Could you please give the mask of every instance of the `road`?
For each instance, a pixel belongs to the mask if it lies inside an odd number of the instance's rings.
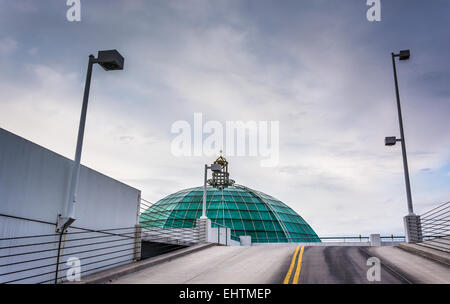
[[[311,283],[330,284],[366,284],[371,283],[367,278],[367,273],[372,264],[367,265],[368,259],[374,255],[368,253],[367,248],[363,247],[346,246],[339,247],[327,246],[325,247],[306,247],[303,256],[303,262],[301,266],[301,274],[299,277],[299,284]],[[408,283],[401,276],[397,276],[390,272],[381,262],[380,267],[380,281],[375,281],[372,283],[393,284],[397,284]]]
[[[111,283],[121,284],[154,283],[193,284],[197,283],[254,284],[303,284],[318,283],[341,284],[345,283],[364,284],[445,283],[450,283],[450,267],[440,263],[421,257],[412,254],[395,247],[322,246],[307,247],[293,245],[278,246],[230,247],[216,246],[157,265],[129,275]],[[381,260],[380,269],[380,281],[368,281],[367,273],[372,264],[366,265],[369,257],[376,257]]]

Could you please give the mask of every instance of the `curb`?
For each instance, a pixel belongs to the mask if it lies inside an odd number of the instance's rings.
[[[121,277],[147,268],[156,265],[202,250],[217,245],[214,243],[205,243],[182,249],[172,252],[164,254],[144,260],[120,266],[87,276],[83,278],[83,276],[79,282],[67,282],[64,284],[98,284],[107,283],[111,281],[116,280]]]
[[[400,243],[397,247],[401,249],[409,252],[415,254],[443,263],[450,266],[450,254],[442,251],[422,246],[414,244]]]

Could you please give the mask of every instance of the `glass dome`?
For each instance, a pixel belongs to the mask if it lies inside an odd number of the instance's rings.
[[[212,221],[212,227],[223,225],[230,228],[233,240],[243,235],[248,235],[252,237],[252,242],[260,243],[275,242],[320,242],[318,236],[303,218],[282,202],[267,194],[233,183],[224,187],[207,186],[207,217]],[[179,191],[160,200],[144,212],[140,218],[140,222],[144,228],[190,228],[195,226],[196,219],[200,217],[202,212],[203,186]]]

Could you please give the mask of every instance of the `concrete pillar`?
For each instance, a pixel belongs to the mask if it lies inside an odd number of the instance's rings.
[[[138,261],[141,259],[142,241],[142,226],[138,224],[136,226],[135,224],[135,229],[134,240],[135,238],[134,247],[134,258],[137,262]]]
[[[209,241],[209,237],[211,233],[211,220],[207,218],[200,218],[196,220],[196,226],[199,239],[199,243],[204,243]]]
[[[421,242],[422,240],[422,236],[421,225],[420,216],[416,215],[408,215],[404,217],[404,223],[406,242],[409,243],[414,243]]]
[[[371,246],[381,246],[381,239],[380,234],[371,234],[370,237],[370,242]]]
[[[251,246],[251,236],[241,236],[239,237],[240,241],[240,245],[243,246]]]

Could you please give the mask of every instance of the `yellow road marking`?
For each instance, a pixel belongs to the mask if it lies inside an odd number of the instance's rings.
[[[301,249],[298,259],[297,266],[293,280],[293,284],[298,284],[299,277],[302,263],[302,258],[304,250],[304,246],[302,246]]]
[[[294,254],[292,258],[292,260],[288,271],[283,282],[283,284],[289,284],[290,279],[295,263],[296,259],[299,249],[300,246],[297,246]]]

